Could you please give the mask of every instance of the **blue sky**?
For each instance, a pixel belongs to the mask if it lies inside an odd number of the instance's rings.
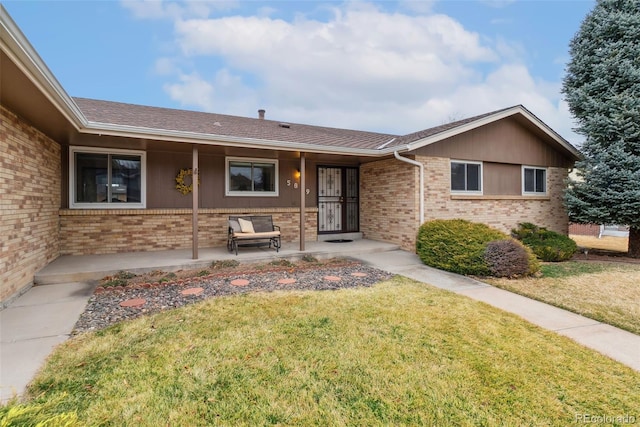
[[[525,106],[571,142],[579,143],[582,138],[572,133],[572,120],[560,91],[570,40],[595,2],[591,0],[360,1],[356,2],[318,1],[76,1],[6,1],[2,3],[67,92],[73,96],[254,117],[259,107],[267,109],[267,119],[394,133],[406,133],[517,104]]]

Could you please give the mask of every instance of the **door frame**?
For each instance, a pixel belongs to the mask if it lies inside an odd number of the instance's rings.
[[[359,166],[331,165],[324,165],[317,165],[316,169],[318,218],[317,219],[317,233],[324,235],[359,232],[360,228],[360,181]],[[321,186],[320,169],[341,169],[341,189],[340,194],[341,216],[340,220],[341,224],[340,230],[335,230],[325,231],[321,230],[322,222],[322,204],[326,202],[321,201]],[[356,209],[355,216],[351,221],[355,221],[355,227],[349,227],[348,213],[347,205],[350,203]],[[347,188],[348,185],[347,170],[355,171],[355,185],[350,189]],[[356,194],[355,197],[348,197],[349,190],[355,190]]]

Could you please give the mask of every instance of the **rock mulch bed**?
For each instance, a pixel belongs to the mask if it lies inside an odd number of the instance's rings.
[[[137,283],[129,286],[99,287],[90,299],[84,312],[80,317],[74,328],[73,334],[102,329],[115,323],[145,315],[179,307],[214,297],[240,294],[250,292],[284,290],[334,290],[343,288],[368,287],[392,277],[393,275],[383,271],[356,263],[347,263],[340,265],[325,265],[314,268],[292,268],[284,270],[268,271],[233,272],[183,279],[168,283]]]

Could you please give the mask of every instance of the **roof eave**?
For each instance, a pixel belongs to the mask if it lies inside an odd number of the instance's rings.
[[[578,149],[571,144],[528,110],[521,105],[519,105],[508,109],[500,111],[469,123],[465,124],[419,140],[406,144],[407,151],[412,151],[440,141],[469,131],[491,123],[517,114],[521,114],[534,124],[547,135],[574,157],[574,160],[579,160],[582,156]]]
[[[288,151],[342,155],[375,157],[388,154],[386,150],[365,149],[334,146],[323,146],[312,144],[300,143],[252,138],[200,133],[194,132],[168,130],[93,122],[88,122],[81,132],[87,134],[104,135],[135,138],[141,138],[180,143],[189,143],[203,145],[217,145],[234,147]]]
[[[2,4],[0,4],[0,47],[14,63],[24,74],[65,117],[78,130],[87,124],[86,118],[73,100],[66,92],[14,21],[12,19]]]

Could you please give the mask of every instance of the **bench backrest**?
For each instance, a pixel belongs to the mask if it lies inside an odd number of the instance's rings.
[[[274,228],[271,215],[258,215],[254,216],[229,216],[229,220],[236,220],[240,218],[251,221],[253,225],[254,231],[258,233],[261,232],[270,232],[274,231]]]

